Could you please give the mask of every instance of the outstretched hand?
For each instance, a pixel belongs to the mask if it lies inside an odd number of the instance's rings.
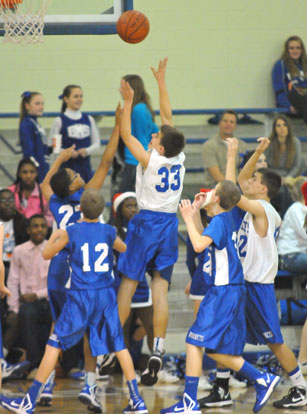
[[[70,147],[65,149],[59,154],[59,158],[60,158],[62,162],[68,161],[73,155],[76,151],[75,150],[75,145],[73,145]],[[79,154],[78,155],[79,157]]]
[[[184,199],[186,200],[181,200],[180,205],[179,203],[179,208],[182,216],[185,221],[188,219],[193,217],[196,212],[196,210],[194,206],[192,205],[190,200]]]
[[[167,57],[159,61],[158,69],[156,70],[155,68],[151,67],[151,70],[154,76],[158,83],[159,82],[165,80],[165,75],[168,59]]]
[[[133,90],[128,82],[122,79],[121,82],[121,91],[123,100],[132,102],[133,100],[134,95],[134,91]]]
[[[235,157],[238,151],[238,140],[235,138],[228,138],[226,139],[228,148],[227,157]]]
[[[268,148],[270,144],[270,140],[266,137],[261,137],[257,139],[257,143],[258,141],[259,143],[256,149],[256,152],[261,154]]]

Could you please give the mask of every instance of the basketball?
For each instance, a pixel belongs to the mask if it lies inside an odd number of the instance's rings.
[[[128,10],[120,16],[117,22],[116,29],[117,27],[117,32],[121,39],[128,43],[138,43],[144,40],[148,34],[150,27],[149,21],[146,16],[142,13],[138,11],[134,10]]]

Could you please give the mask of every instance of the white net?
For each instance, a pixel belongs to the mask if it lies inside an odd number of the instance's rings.
[[[0,0],[0,10],[4,25],[4,41],[12,43],[35,43],[42,42],[43,40],[44,17],[51,0]]]

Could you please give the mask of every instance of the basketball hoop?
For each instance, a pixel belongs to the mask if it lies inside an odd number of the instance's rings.
[[[0,0],[0,10],[4,23],[4,41],[16,44],[19,43],[34,43],[43,42],[44,17],[51,0]]]

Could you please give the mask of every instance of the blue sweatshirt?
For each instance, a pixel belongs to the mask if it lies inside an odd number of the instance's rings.
[[[30,115],[26,115],[20,124],[19,131],[20,142],[22,147],[23,157],[33,157],[39,165],[38,170],[38,178],[39,182],[42,182],[49,169],[49,156],[50,152],[47,144],[47,140],[44,129],[39,125],[37,121],[37,117]]]

